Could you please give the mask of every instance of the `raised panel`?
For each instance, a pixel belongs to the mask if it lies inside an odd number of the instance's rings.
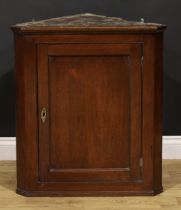
[[[129,103],[130,84],[129,80],[130,68],[128,65],[128,56],[78,56],[72,57],[60,56],[58,57],[49,57],[49,114],[51,118],[50,127],[50,162],[51,168],[58,169],[82,169],[95,168],[99,169],[106,168],[125,168],[129,169],[129,143],[130,145],[128,120],[130,117]],[[125,72],[123,73],[123,68]]]

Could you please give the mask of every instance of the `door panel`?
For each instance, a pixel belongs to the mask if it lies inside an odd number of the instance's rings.
[[[39,65],[38,66],[38,78],[39,112],[40,116],[42,108],[46,108],[46,121],[43,123],[40,117],[39,124],[39,159],[41,164],[39,164],[39,179],[44,182],[55,181],[62,182],[71,181],[75,182],[120,181],[133,181],[141,179],[141,170],[139,165],[139,161],[141,154],[141,67],[140,63],[141,55],[141,48],[140,44],[61,44],[52,45],[42,44],[38,46]]]

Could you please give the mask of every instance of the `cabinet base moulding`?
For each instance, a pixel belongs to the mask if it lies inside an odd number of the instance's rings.
[[[16,190],[17,193],[24,196],[31,197],[37,196],[39,197],[43,196],[41,197],[60,196],[58,197],[63,196],[63,197],[68,196],[89,196],[124,196],[122,195],[127,196],[151,196],[156,195],[162,192],[163,192],[163,188],[160,189],[151,191],[114,191],[87,191],[89,192],[83,191],[74,191],[76,192],[70,191],[46,191],[48,192],[42,191],[27,191],[19,189]]]

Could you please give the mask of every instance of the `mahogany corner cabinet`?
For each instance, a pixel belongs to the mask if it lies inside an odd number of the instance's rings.
[[[120,18],[103,16],[86,13],[82,14],[19,24],[12,26],[15,40],[16,108],[17,161],[17,193],[27,196],[117,196],[140,195],[155,195],[162,192],[162,70],[163,32],[167,26],[161,24],[129,21]]]

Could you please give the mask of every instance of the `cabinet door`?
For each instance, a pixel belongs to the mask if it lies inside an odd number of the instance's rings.
[[[141,152],[141,129],[142,125],[141,96],[142,79],[141,60],[142,48],[141,44],[86,44],[42,44],[38,45],[38,95],[39,119],[39,180],[43,182],[79,182],[83,183],[110,182],[122,182],[131,183],[142,179],[142,169],[140,164]]]

